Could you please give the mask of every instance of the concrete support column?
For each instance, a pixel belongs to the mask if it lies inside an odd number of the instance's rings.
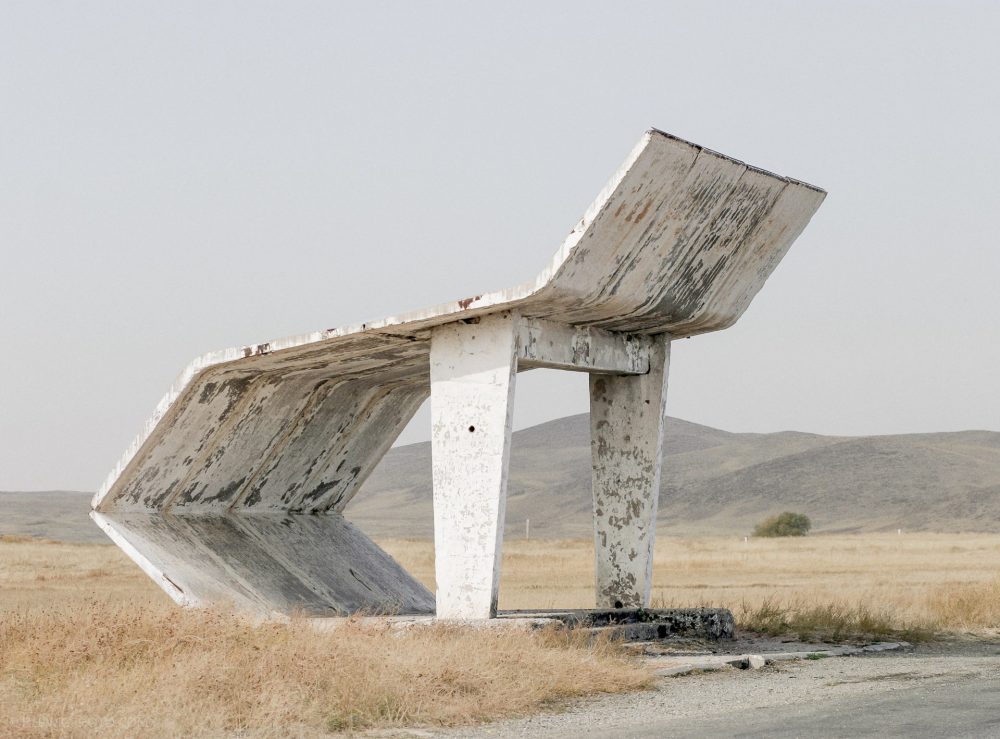
[[[507,312],[481,318],[478,322],[449,324],[432,330],[430,359],[432,438],[433,500],[435,533],[436,613],[440,619],[484,619],[496,616],[516,368],[517,317]]]
[[[649,606],[661,462],[661,456],[670,344],[668,335],[653,337],[649,352],[649,373],[642,375],[590,375],[590,407],[596,565],[596,604],[598,608],[645,607]]]

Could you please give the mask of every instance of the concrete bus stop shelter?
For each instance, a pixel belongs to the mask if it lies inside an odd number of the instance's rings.
[[[93,500],[92,519],[177,603],[190,606],[225,603],[265,617],[299,612],[314,616],[344,615],[356,611],[431,614],[441,618],[482,619],[495,617],[516,372],[540,367],[589,372],[597,607],[648,607],[660,476],[662,438],[671,340],[726,328],[737,320],[825,198],[823,190],[751,166],[653,129],[638,142],[538,278],[519,286],[377,321],[210,353],[195,360],[181,374]],[[431,399],[436,597],[341,515],[344,509],[428,395]]]

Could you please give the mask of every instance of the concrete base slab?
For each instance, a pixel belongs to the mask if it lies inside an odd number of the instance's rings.
[[[433,616],[423,615],[398,615],[400,616],[338,617],[320,617],[308,618],[307,622],[311,628],[321,632],[327,632],[353,624],[358,624],[375,628],[388,628],[399,631],[415,628],[439,625],[468,627],[479,629],[538,629],[558,623],[552,619],[542,618],[478,619],[439,619]]]
[[[881,642],[865,645],[807,645],[797,644],[794,650],[767,651],[762,648],[758,653],[726,654],[696,653],[661,653],[646,656],[646,662],[655,669],[657,675],[663,677],[677,676],[698,672],[719,670],[728,668],[745,669],[759,669],[778,662],[821,659],[898,650],[911,646],[906,641],[898,642]]]
[[[668,640],[683,639],[683,644],[691,644],[693,639],[707,644],[734,638],[735,629],[732,615],[727,609],[691,608],[687,609],[579,609],[560,611],[502,611],[493,619],[441,619],[424,614],[359,617],[316,617],[307,619],[311,627],[324,631],[343,627],[349,624],[358,624],[403,629],[441,624],[484,628],[542,628],[550,626],[560,626],[609,635],[618,640],[633,643],[641,649],[663,644]]]
[[[620,609],[576,609],[561,611],[509,611],[497,613],[499,619],[533,617],[546,618],[561,622],[572,628],[585,628],[606,630],[625,641],[661,640],[679,636],[699,638],[709,640],[733,639],[735,635],[735,622],[730,610],[721,608],[679,608],[661,609],[624,608]]]

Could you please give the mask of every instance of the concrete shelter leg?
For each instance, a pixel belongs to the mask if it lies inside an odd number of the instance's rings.
[[[430,361],[432,438],[433,498],[435,538],[436,612],[439,619],[488,619],[496,615],[516,369],[517,316],[507,313],[486,316],[475,322],[449,324],[432,330]]]
[[[650,599],[655,531],[659,489],[670,342],[668,335],[655,336],[649,351],[649,373],[642,375],[590,375],[590,406],[595,549],[596,606],[600,608],[649,607]]]

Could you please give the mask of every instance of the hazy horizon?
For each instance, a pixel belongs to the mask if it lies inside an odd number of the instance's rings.
[[[0,121],[0,326],[5,343],[0,369],[0,490],[96,490],[173,380],[193,357],[215,349],[369,320],[520,283],[538,272],[645,129],[656,127],[760,167],[823,187],[830,196],[741,320],[729,330],[674,343],[668,414],[733,432],[791,430],[843,436],[1000,428],[999,252],[993,215],[1000,168],[999,7],[987,2],[848,2],[821,6],[782,2],[654,3],[617,10],[596,3],[548,4],[527,10],[448,3],[339,6],[325,3],[137,4],[12,2],[0,31],[0,81],[6,102]],[[587,410],[585,376],[535,370],[518,376],[517,428]],[[404,433],[401,443],[429,437],[426,408]]]

